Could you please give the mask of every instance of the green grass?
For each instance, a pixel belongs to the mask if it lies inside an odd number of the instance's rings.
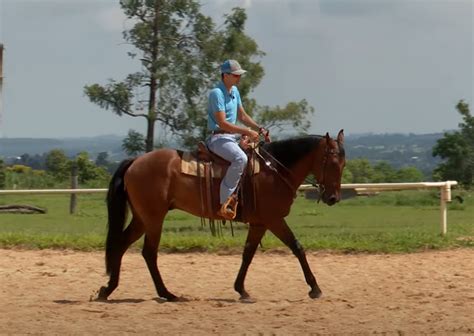
[[[406,191],[402,192],[385,192],[373,197],[359,197],[343,201],[335,206],[331,207],[298,197],[287,220],[299,240],[307,250],[326,250],[342,252],[381,252],[386,253],[409,252],[430,249],[442,249],[462,247],[474,247],[474,194],[457,191],[452,195],[461,194],[465,200],[462,204],[455,202],[449,205],[448,216],[448,235],[441,237],[439,225],[440,219],[439,200],[436,192],[424,191]],[[78,195],[78,213],[69,215],[69,196],[61,195],[22,195],[20,196],[1,196],[0,204],[28,204],[46,208],[48,212],[42,215],[0,214],[0,247],[8,248],[20,246],[26,248],[65,248],[83,250],[93,250],[102,249],[106,230],[106,211],[104,199],[105,195]],[[231,234],[229,223],[222,228],[222,237],[212,237],[208,226],[202,227],[200,219],[179,211],[172,211],[166,217],[160,250],[175,251],[200,251],[241,252],[247,234],[247,225],[240,223],[234,223],[234,238]],[[263,240],[263,249],[278,249],[284,246],[271,233],[267,233]],[[142,243],[141,239],[133,248],[140,248]]]

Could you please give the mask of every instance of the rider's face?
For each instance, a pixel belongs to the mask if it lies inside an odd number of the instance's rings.
[[[241,75],[233,74],[226,74],[226,75],[228,79],[232,84],[233,85],[238,84],[240,81]]]

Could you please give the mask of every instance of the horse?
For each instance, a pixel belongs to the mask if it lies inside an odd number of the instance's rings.
[[[181,300],[166,288],[159,271],[157,262],[158,252],[164,219],[169,210],[180,209],[196,216],[204,216],[198,192],[189,192],[199,190],[202,184],[198,177],[183,174],[180,169],[182,152],[174,149],[164,148],[147,153],[133,159],[127,159],[121,162],[111,179],[107,195],[108,227],[105,252],[106,272],[110,276],[107,286],[102,286],[98,292],[97,300],[106,300],[118,285],[122,258],[127,249],[144,234],[145,235],[142,254],[150,273],[159,297],[168,301],[176,301]],[[244,281],[251,262],[265,232],[269,230],[287,246],[298,259],[310,290],[308,294],[310,298],[319,298],[322,293],[306,259],[305,251],[294,235],[284,219],[289,213],[297,191],[308,175],[313,175],[320,192],[320,199],[329,206],[339,203],[342,171],[345,165],[344,134],[342,129],[335,140],[328,133],[324,136],[315,135],[303,136],[261,144],[260,151],[267,154],[260,173],[250,177],[255,187],[255,210],[244,215],[239,214],[236,219],[248,224],[248,232],[242,256],[242,262],[233,287],[242,300],[251,298],[244,286]],[[127,210],[131,210],[132,217],[126,229]],[[214,183],[215,188],[214,193],[218,195],[218,183]],[[221,219],[216,214],[212,219]]]

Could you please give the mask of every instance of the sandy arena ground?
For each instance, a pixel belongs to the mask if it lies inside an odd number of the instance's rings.
[[[339,255],[319,253],[308,253],[308,259],[323,291],[323,297],[314,301],[307,296],[308,289],[296,258],[287,253],[258,253],[249,271],[246,287],[255,300],[252,304],[240,302],[232,286],[240,264],[240,255],[192,254],[160,254],[161,272],[169,290],[188,299],[188,302],[168,303],[158,299],[144,261],[139,253],[129,252],[124,257],[120,285],[107,302],[89,302],[90,297],[105,283],[103,253],[84,253],[69,251],[29,251],[0,249],[0,334],[52,334],[83,335],[87,334],[200,335],[218,334],[231,335],[415,335],[424,334],[457,335],[474,334],[474,250],[458,250],[399,255]]]

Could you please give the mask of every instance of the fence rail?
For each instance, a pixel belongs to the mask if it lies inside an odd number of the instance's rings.
[[[357,184],[342,184],[341,189],[352,189],[359,193],[371,191],[374,192],[388,191],[405,190],[410,190],[431,189],[436,188],[440,190],[440,230],[442,235],[447,234],[447,202],[451,202],[451,187],[458,185],[457,181],[446,181],[442,182],[428,182],[406,183],[379,183]],[[11,194],[78,194],[101,193],[105,193],[108,189],[102,188],[104,189],[47,189],[25,190],[0,190],[0,195]],[[301,191],[311,190],[315,188],[310,185],[301,185],[299,189]]]

